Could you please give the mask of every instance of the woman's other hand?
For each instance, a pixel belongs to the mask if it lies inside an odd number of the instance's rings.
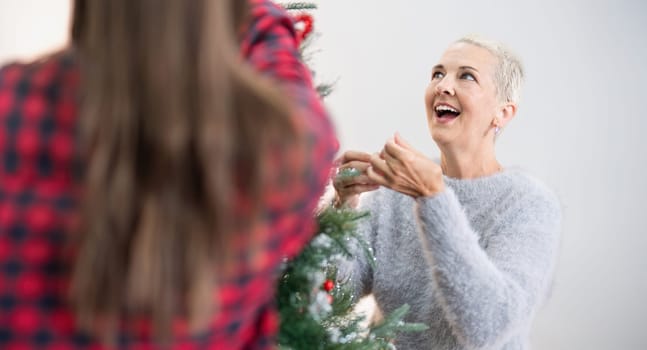
[[[423,154],[412,147],[407,143],[396,133],[393,139],[388,141],[379,155],[372,155],[369,160],[371,165],[366,172],[369,179],[373,182],[391,189],[411,196],[415,198],[423,196],[432,196],[443,191],[445,186],[440,165],[428,158]]]
[[[334,207],[347,206],[353,208],[357,206],[360,193],[376,190],[380,186],[375,181],[371,180],[367,174],[367,170],[370,166],[371,154],[357,151],[346,151],[342,156],[334,162],[338,167],[337,175],[333,179],[333,183],[336,193]]]

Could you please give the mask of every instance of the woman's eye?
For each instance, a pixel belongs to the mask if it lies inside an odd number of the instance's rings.
[[[461,79],[472,80],[472,81],[476,81],[476,80],[473,74],[469,73],[464,73],[461,75]]]
[[[432,79],[438,79],[443,77],[445,75],[441,72],[433,72],[432,75]]]

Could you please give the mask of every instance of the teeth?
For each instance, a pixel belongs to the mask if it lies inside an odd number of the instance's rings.
[[[435,108],[436,112],[446,112],[459,113],[457,110],[451,107],[444,105],[440,105]]]

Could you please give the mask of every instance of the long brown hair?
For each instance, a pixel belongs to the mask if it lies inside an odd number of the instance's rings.
[[[263,162],[279,142],[284,148],[296,145],[297,129],[285,104],[269,84],[240,62],[236,34],[248,15],[247,1],[237,0],[75,0],[72,38],[81,61],[83,94],[80,114],[82,136],[87,154],[87,168],[85,173],[83,230],[72,283],[72,297],[82,324],[96,324],[97,320],[113,322],[133,314],[151,318],[158,334],[166,334],[174,317],[185,315],[198,330],[205,326],[216,308],[213,293],[220,277],[227,272],[230,234],[237,224],[232,202],[243,193],[250,203],[260,203],[264,183]],[[253,223],[261,208],[256,204],[242,221]]]

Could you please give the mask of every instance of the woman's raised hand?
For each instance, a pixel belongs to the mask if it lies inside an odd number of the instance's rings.
[[[444,190],[444,183],[442,175],[442,170],[440,166],[420,152],[416,150],[407,143],[396,133],[393,139],[388,140],[379,155],[371,155],[369,161],[371,166],[366,171],[368,178],[373,182],[391,189],[411,196],[415,198],[423,196],[432,196]]]
[[[342,156],[335,161],[338,168],[337,174],[333,179],[333,185],[336,191],[335,206],[338,207],[342,205],[354,208],[358,205],[359,194],[377,189],[380,186],[375,181],[371,180],[367,174],[367,170],[370,166],[371,154],[357,151],[346,151]]]

